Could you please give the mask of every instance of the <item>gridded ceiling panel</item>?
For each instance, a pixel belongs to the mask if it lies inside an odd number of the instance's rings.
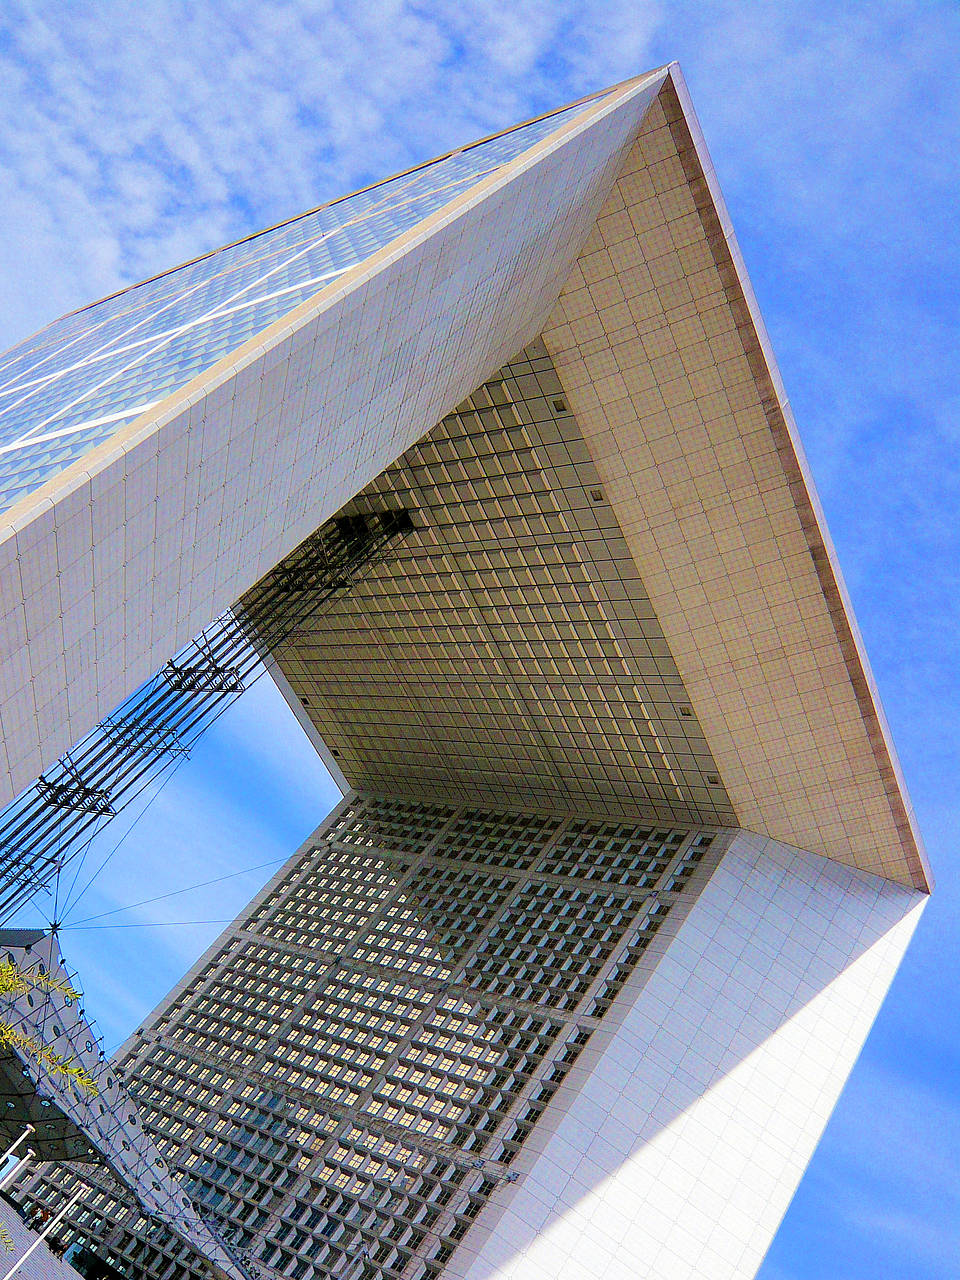
[[[402,507],[411,512],[415,528],[396,553],[292,638],[277,655],[281,668],[353,787],[501,806],[655,815],[661,819],[733,823],[733,812],[663,636],[549,357],[539,341],[528,347],[351,502],[346,512]]]

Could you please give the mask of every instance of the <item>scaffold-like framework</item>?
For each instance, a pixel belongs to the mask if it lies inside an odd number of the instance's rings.
[[[339,515],[325,524],[232,609],[223,614],[129,697],[0,814],[0,923],[5,922],[39,891],[50,885],[66,864],[82,853],[89,839],[177,760],[189,754],[205,730],[264,672],[263,658],[336,595],[350,589],[413,525],[407,510],[389,510],[371,514]]]

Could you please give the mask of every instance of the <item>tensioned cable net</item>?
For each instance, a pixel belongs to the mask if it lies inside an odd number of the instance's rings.
[[[348,588],[414,526],[406,509],[338,516],[327,522],[232,609],[225,612],[0,813],[0,924],[40,892],[53,886],[67,865],[83,856],[92,838],[145,788],[186,756],[213,721],[264,672],[263,658],[329,600]]]
[[[116,1067],[106,1060],[92,1025],[86,1017],[76,976],[66,968],[55,937],[38,930],[0,930],[0,1136],[6,1145],[29,1125],[29,1156],[42,1162],[99,1161],[149,1220],[159,1222],[231,1280],[248,1280],[250,1274],[232,1248],[202,1217],[160,1153]]]

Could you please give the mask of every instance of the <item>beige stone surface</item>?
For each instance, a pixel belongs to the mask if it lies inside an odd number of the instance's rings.
[[[767,340],[682,81],[675,69],[657,99],[543,334],[728,792],[740,826],[922,888],[929,877],[894,753]]]
[[[321,609],[276,655],[298,712],[309,717],[351,786],[419,799],[424,796],[485,806],[545,809],[722,825],[734,821],[729,800],[623,536],[546,350],[535,342],[497,373],[349,503],[348,512],[406,509],[416,527],[386,558]]]
[[[489,1200],[449,1265],[448,1280],[654,1280],[754,1280],[870,1029],[926,904],[920,893],[749,834],[736,832],[717,865],[701,867],[682,906],[675,908],[546,1110],[514,1164],[519,1180]]]
[[[310,717],[351,783],[452,792],[499,805],[568,805],[731,823],[923,889],[930,881],[891,744],[767,340],[682,80],[674,68],[627,83],[316,296],[12,511],[0,533],[0,644],[1,802],[14,794],[327,518],[361,494],[372,504],[403,493],[426,525],[399,558],[409,576],[347,615],[353,635],[318,630],[313,657],[295,653],[285,670],[297,694],[318,699]],[[439,423],[540,333],[560,393],[536,392],[548,411],[531,423],[490,425],[501,444],[478,452],[482,433],[459,432],[448,456],[428,455]],[[472,403],[463,413],[497,413],[497,405]]]

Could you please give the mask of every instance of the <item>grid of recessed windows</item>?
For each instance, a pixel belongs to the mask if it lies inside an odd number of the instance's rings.
[[[371,513],[399,505],[411,513],[415,528],[349,590],[331,599],[274,651],[279,665],[353,785],[427,802],[458,800],[491,808],[487,830],[471,836],[507,862],[515,856],[495,814],[506,809],[573,810],[616,818],[642,810],[661,824],[733,823],[733,810],[630,550],[553,362],[540,339],[528,345],[351,500],[347,511]],[[518,827],[512,839],[522,849],[526,834]]]
[[[262,896],[135,1044],[121,1068],[157,1141],[196,1205],[262,1273],[314,1280],[417,1280],[439,1276],[481,1208],[516,1179],[515,1158],[712,843],[710,832],[528,813],[511,815],[363,795],[342,806],[297,861]],[[128,1212],[97,1185],[71,1220],[70,1239],[86,1236],[117,1265],[158,1280],[196,1269],[173,1239]],[[66,1189],[62,1174],[42,1178],[47,1204]]]
[[[560,824],[560,819],[555,819],[513,814],[505,815],[472,810],[454,819],[443,834],[437,851],[448,853],[452,857],[479,860],[489,865],[527,867],[535,860],[545,843],[554,835]]]
[[[584,109],[586,102],[458,151],[222,249],[59,320],[0,358],[0,509],[4,509],[107,438],[124,422],[132,420],[356,265],[553,131],[566,119]]]
[[[625,824],[577,821],[571,823],[561,835],[543,868],[555,874],[575,877],[586,874],[591,879],[646,888],[660,879],[683,839],[682,834],[655,827],[638,827]]]
[[[438,830],[442,830],[449,819],[449,810],[439,805],[412,805],[408,801],[384,797],[373,797],[362,804],[348,807],[326,834],[325,840],[390,849],[400,846],[412,852],[422,852],[436,841]]]

